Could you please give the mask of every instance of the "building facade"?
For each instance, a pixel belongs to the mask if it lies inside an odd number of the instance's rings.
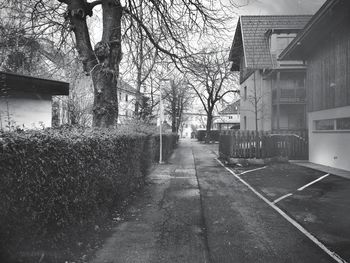
[[[303,16],[241,16],[238,22],[229,58],[232,62],[232,71],[240,71],[240,93],[241,97],[240,106],[240,128],[243,130],[264,130],[262,131],[297,130],[306,129],[306,102],[305,79],[305,66],[302,61],[293,60],[281,62],[277,60],[278,56],[287,45],[294,39],[297,34],[309,20],[311,16],[301,15]]]
[[[51,127],[52,113],[52,96],[59,95],[69,95],[69,83],[38,78],[4,72],[0,72],[0,130],[12,130],[17,128],[24,129],[42,128]]]
[[[137,95],[137,91],[130,85],[122,80],[118,80],[118,100],[119,108],[118,119],[118,123],[125,123],[129,120],[134,117],[135,107],[135,105],[140,97]]]
[[[328,0],[313,17],[305,27],[282,53],[280,57],[281,61],[294,59],[303,60],[307,62],[306,84],[308,101],[307,105],[308,113],[309,141],[309,158],[310,162],[346,170],[350,171],[350,164],[349,160],[350,150],[350,33],[349,29],[350,23],[350,2],[345,0]]]
[[[219,112],[218,117],[216,117],[213,123],[214,123],[213,127],[219,130],[225,130],[230,129],[239,130],[240,128],[240,100],[237,100],[237,101],[227,106],[221,111]]]

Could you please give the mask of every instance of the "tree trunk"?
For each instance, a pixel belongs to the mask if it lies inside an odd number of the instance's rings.
[[[258,133],[259,135],[258,120],[258,111],[259,107],[258,102],[256,82],[256,71],[254,71],[254,104],[255,122],[255,157],[258,158],[260,157],[260,145],[259,138]]]
[[[207,116],[206,132],[205,144],[206,143],[210,143],[210,134],[212,122],[212,113],[208,113]]]
[[[114,73],[107,69],[102,68],[99,64],[92,72],[92,78],[94,86],[94,96],[93,119],[93,127],[99,127],[106,128],[113,127],[117,119],[118,115],[118,107],[117,88],[117,84]]]
[[[118,115],[117,90],[117,82],[119,75],[119,67],[121,59],[121,30],[122,8],[120,0],[105,0],[101,2],[103,15],[103,32],[101,42],[97,43],[94,50],[92,48],[88,29],[86,21],[86,17],[92,15],[92,5],[86,1],[82,0],[73,0],[69,1],[60,1],[67,4],[67,18],[75,35],[76,41],[76,46],[85,71],[91,74],[94,87],[93,125],[96,127],[112,127],[115,125]]]
[[[177,129],[176,116],[177,115],[173,114],[172,119],[172,132],[175,133],[177,132]]]

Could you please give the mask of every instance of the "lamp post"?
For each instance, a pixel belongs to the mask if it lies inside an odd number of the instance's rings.
[[[160,80],[159,93],[160,99],[160,103],[159,101],[160,108],[159,112],[160,116],[159,117],[160,123],[159,128],[160,140],[160,144],[159,155],[160,153],[159,160],[159,164],[161,164],[163,163],[162,156],[162,146],[163,142],[162,137],[162,123],[164,115],[163,112],[163,108],[162,91],[162,83],[166,82],[164,81],[168,81],[171,79],[167,79],[163,78],[161,79]]]
[[[159,131],[160,135],[160,147],[159,152],[160,150],[159,160],[159,164],[162,164],[163,163],[162,158],[162,129],[163,113],[163,109],[162,94],[161,90],[162,90],[161,84],[160,86],[160,91],[159,89],[160,99],[160,114],[159,118],[160,122],[159,128],[160,127]]]

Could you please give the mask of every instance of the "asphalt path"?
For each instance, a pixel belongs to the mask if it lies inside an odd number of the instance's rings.
[[[207,235],[210,252],[211,262],[332,262],[336,262],[304,234],[258,196],[248,187],[217,162],[216,155],[209,150],[203,151],[204,146],[197,143],[193,143],[193,150],[195,158],[196,169],[200,187],[207,229]]]
[[[336,252],[340,257],[349,262],[350,260],[350,180],[344,178],[318,171],[290,164],[274,164],[260,170],[250,172],[245,169],[234,170],[237,174],[244,173],[240,176],[266,198],[272,202],[278,201],[274,203],[311,233],[330,250]]]
[[[330,175],[325,177],[302,190],[298,190],[326,174],[304,168],[298,168],[288,164],[264,167],[250,167],[243,169],[226,168],[222,165],[215,154],[218,145],[205,145],[192,140],[182,140],[168,163],[156,167],[149,177],[149,183],[125,214],[120,217],[112,234],[91,262],[96,263],[143,262],[147,263],[168,262],[206,262],[210,263],[281,262],[337,262],[337,257],[328,253],[334,251],[343,258],[348,258],[350,233],[347,213],[349,209],[342,200],[349,197],[350,185]]]

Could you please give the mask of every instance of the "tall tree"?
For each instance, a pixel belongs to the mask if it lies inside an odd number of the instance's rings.
[[[47,23],[63,26],[64,29],[70,28],[73,32],[75,37],[75,45],[85,70],[92,78],[94,86],[94,97],[93,122],[94,126],[107,127],[114,126],[118,111],[116,86],[120,70],[119,66],[122,58],[122,37],[131,25],[136,25],[142,31],[142,37],[147,38],[159,53],[169,56],[176,63],[181,62],[181,58],[186,57],[191,53],[187,41],[191,32],[199,35],[209,29],[220,29],[224,21],[223,14],[219,9],[222,7],[220,1],[208,0],[172,0],[168,1],[156,0],[141,1],[99,0],[90,1],[84,0],[59,0],[55,1],[49,0],[32,0],[27,8],[32,8],[33,28],[42,29]],[[92,32],[88,26],[87,19],[93,15],[93,9],[98,6],[102,9],[102,39],[93,48],[90,36]],[[64,13],[65,23],[57,17],[62,11],[63,6],[67,9]],[[141,3],[143,12],[139,12]],[[161,38],[165,39],[160,43]]]
[[[206,142],[209,142],[209,135],[212,127],[214,110],[217,103],[230,93],[239,93],[238,76],[230,71],[230,66],[226,56],[226,52],[215,49],[210,50],[205,49],[194,58],[190,60],[187,66],[187,77],[189,82],[189,86],[194,90],[202,104],[207,115],[206,130]]]
[[[127,29],[124,34],[122,39],[125,43],[125,59],[122,63],[128,66],[123,68],[126,70],[122,73],[132,79],[130,81],[136,88],[138,99],[135,104],[134,116],[137,118],[144,118],[144,112],[143,107],[146,98],[141,95],[142,86],[146,91],[146,83],[159,60],[159,52],[149,40],[145,34],[141,27],[131,21],[126,21],[127,25],[126,24]],[[152,19],[152,15],[144,13],[148,11],[143,9],[143,0],[134,0],[138,2],[138,6],[135,10],[141,21]],[[158,44],[162,41],[160,34],[158,37]]]
[[[187,82],[180,78],[175,78],[170,80],[170,85],[165,89],[164,94],[165,105],[164,110],[171,118],[172,125],[172,132],[178,133],[180,127],[183,121],[183,114],[185,110],[189,107],[191,102],[193,99],[193,95],[188,92]]]

